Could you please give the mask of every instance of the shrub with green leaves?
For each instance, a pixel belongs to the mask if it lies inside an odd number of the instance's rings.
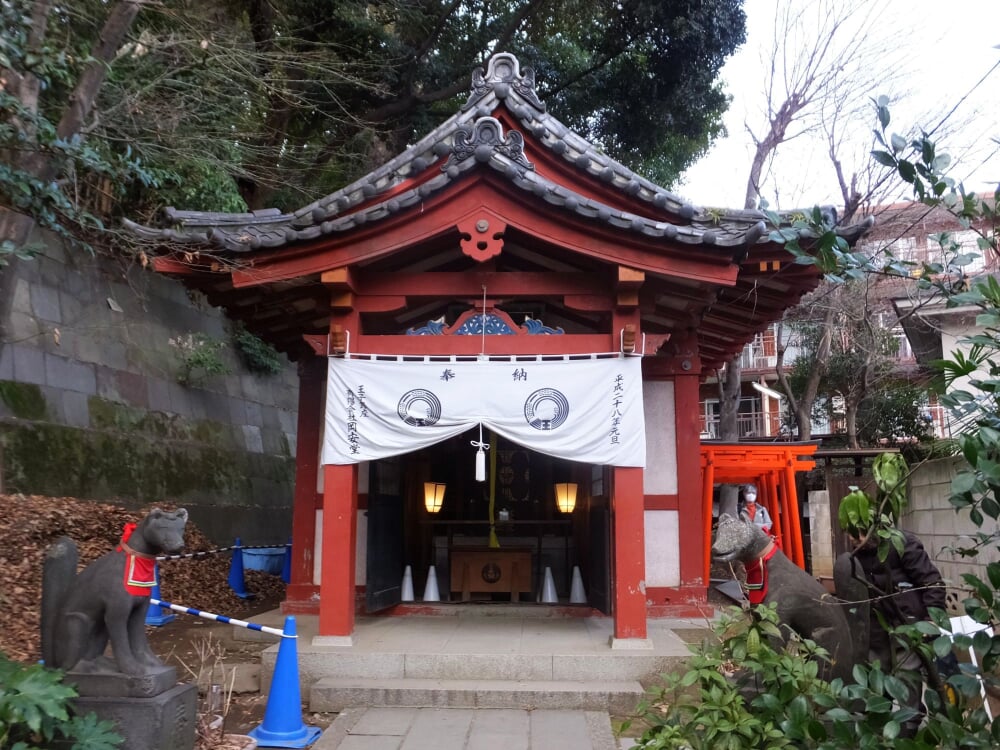
[[[73,688],[62,683],[62,673],[39,665],[26,665],[10,660],[0,652],[0,748],[12,750],[45,750],[49,748],[59,748],[73,750],[111,750],[120,746],[123,739],[113,731],[114,727],[111,722],[98,720],[94,714],[71,715],[69,702],[77,693]]]
[[[264,375],[273,375],[281,372],[285,363],[281,355],[275,348],[244,328],[241,324],[234,330],[233,339],[236,348],[243,363],[251,372]]]
[[[770,236],[797,256],[798,262],[816,264],[830,282],[841,283],[870,274],[894,276],[913,285],[924,299],[942,302],[948,307],[971,306],[977,308],[976,331],[960,339],[961,348],[937,363],[950,390],[940,398],[960,427],[957,445],[969,466],[958,471],[952,482],[950,503],[981,529],[973,535],[973,543],[957,551],[969,556],[1000,550],[1000,420],[1000,282],[993,276],[970,277],[967,268],[973,255],[947,234],[935,238],[941,247],[940,257],[921,262],[895,257],[890,250],[875,258],[851,249],[838,233],[833,219],[816,209],[801,219],[799,236],[775,229]],[[961,604],[969,618],[985,627],[972,636],[956,634],[952,638],[941,634],[952,630],[949,616],[940,610],[930,612],[933,620],[896,629],[891,634],[918,649],[925,661],[947,654],[953,646],[974,651],[978,665],[962,664],[961,672],[946,679],[958,698],[953,704],[932,691],[924,692],[927,715],[915,739],[898,739],[887,722],[881,734],[870,732],[873,716],[884,708],[874,701],[854,721],[865,734],[840,747],[890,747],[912,750],[927,748],[1000,748],[1000,722],[991,723],[977,701],[982,682],[997,687],[1000,658],[1000,563],[990,562],[985,565],[986,579],[970,573],[961,575],[969,593]],[[910,138],[888,131],[891,120],[886,96],[875,100],[878,122],[873,159],[910,187],[917,202],[951,212],[958,226],[978,233],[978,251],[1000,258],[996,231],[1000,225],[1000,189],[990,197],[968,193],[946,173],[950,161],[926,131]],[[891,497],[883,512],[872,512],[879,504],[852,492],[844,524],[859,523],[868,515],[881,542],[890,540],[895,520]],[[892,697],[894,684],[880,679],[861,665],[855,669],[856,686],[844,690],[879,692],[880,686]],[[798,236],[810,238],[807,248],[800,247]],[[918,678],[912,673],[898,676],[910,680]],[[775,226],[781,225],[776,215],[771,218]],[[805,744],[796,747],[827,747]]]
[[[915,714],[910,708],[900,707],[907,694],[906,682],[915,674],[884,674],[878,664],[855,664],[851,681],[820,679],[817,660],[827,655],[810,640],[782,639],[775,608],[763,605],[747,611],[732,608],[717,622],[714,641],[693,647],[686,672],[663,675],[663,684],[650,689],[633,722],[646,726],[635,747],[647,750],[746,750],[792,748],[799,750],[843,750],[847,748],[925,750],[936,748],[992,748],[1000,746],[1000,721],[993,727],[982,709],[970,707],[969,698],[978,694],[979,682],[968,671],[948,679],[960,698],[954,706],[930,690],[925,697],[929,717],[914,738],[899,738],[902,725]],[[896,637],[918,645],[928,657],[950,651],[952,641],[932,623],[920,623],[895,630]],[[972,641],[966,636],[955,636],[955,643],[963,647]],[[620,728],[628,736],[632,719]]]
[[[867,539],[871,534],[876,537],[879,545],[878,558],[883,561],[887,558],[890,544],[894,545],[901,555],[903,550],[903,537],[895,527],[906,502],[906,488],[909,475],[909,468],[905,459],[901,454],[888,452],[878,455],[873,462],[872,471],[877,489],[876,497],[872,498],[859,488],[851,487],[851,492],[840,501],[838,516],[840,527],[849,534],[859,539]]]
[[[213,376],[229,374],[230,370],[219,353],[226,347],[226,342],[210,337],[203,333],[190,333],[169,339],[170,345],[174,347],[180,358],[180,365],[176,379],[181,385],[188,386],[196,385]]]

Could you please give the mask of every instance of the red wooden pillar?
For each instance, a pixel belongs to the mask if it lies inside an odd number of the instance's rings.
[[[643,469],[635,467],[613,467],[612,496],[613,556],[614,560],[612,589],[613,593],[614,639],[646,639],[645,532]],[[611,343],[614,351],[622,347],[625,351],[641,353],[642,339],[638,306],[638,291],[644,280],[644,272],[620,266],[618,270],[616,309],[612,317]]]
[[[336,643],[349,643],[354,629],[355,614],[358,490],[358,464],[324,466],[320,604],[318,638],[334,639]],[[348,343],[348,335],[356,335],[359,330],[359,315],[353,308],[354,296],[352,291],[337,295],[331,302],[336,311],[330,318],[330,347],[334,353],[343,353]],[[322,274],[332,291],[339,291],[337,284],[344,280],[344,268]]]
[[[782,529],[783,517],[780,500],[778,496],[778,488],[773,471],[766,471],[757,480],[759,495],[759,499],[767,510],[772,520],[771,533],[778,541],[779,545],[784,545],[784,535]]]
[[[644,520],[643,469],[634,467],[613,467],[613,479],[614,577],[614,639],[643,639],[647,637],[646,618]]]
[[[795,471],[792,464],[792,459],[788,459],[784,472],[784,481],[787,486],[786,496],[789,521],[789,532],[792,540],[794,553],[793,560],[800,567],[805,568],[805,558],[798,507],[797,491],[795,481]]]
[[[702,532],[698,538],[702,541],[703,555],[702,567],[703,585],[707,586],[710,580],[711,560],[711,549],[712,541],[711,536],[715,477],[714,456],[710,451],[706,457],[702,475],[703,490],[701,514],[702,518]],[[682,582],[684,582],[683,571],[682,566]]]
[[[290,579],[282,609],[286,614],[316,613],[319,587],[313,582],[319,456],[323,416],[322,405],[326,379],[327,360],[320,357],[309,357],[298,364],[299,383],[295,481],[293,501],[291,564]]]
[[[355,578],[357,497],[358,465],[324,465],[324,478],[320,599],[319,636],[348,637],[353,633],[355,621]]]

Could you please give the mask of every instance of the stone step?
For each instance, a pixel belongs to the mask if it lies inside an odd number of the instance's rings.
[[[510,602],[454,602],[417,602],[397,604],[391,611],[394,616],[407,616],[460,618],[464,621],[485,619],[502,620],[586,618],[601,615],[587,605],[514,603]],[[274,643],[280,636],[231,625],[231,637],[237,641]],[[285,616],[276,610],[249,618],[255,623],[282,629]],[[313,615],[298,615],[299,622]],[[300,623],[300,636],[302,627]]]
[[[341,711],[346,708],[380,706],[456,708],[561,709],[605,711],[615,715],[631,714],[645,693],[639,681],[528,681],[416,679],[412,678],[392,679],[325,677],[314,683],[309,691],[309,710],[320,712]]]
[[[475,681],[487,676],[497,680],[549,682],[570,681],[595,682],[604,681],[621,682],[646,680],[681,667],[687,657],[643,651],[580,654],[480,653],[360,653],[349,651],[298,649],[298,664],[303,691],[319,680],[329,678],[393,680],[406,679],[453,681]],[[277,655],[277,646],[262,651],[261,690],[268,691]]]

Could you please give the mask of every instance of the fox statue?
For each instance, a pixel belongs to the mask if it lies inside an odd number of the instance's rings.
[[[76,544],[68,537],[60,537],[48,550],[44,566],[41,617],[41,642],[45,665],[67,671],[88,672],[116,672],[139,677],[164,667],[150,647],[146,635],[145,620],[154,579],[155,557],[161,553],[174,553],[182,549],[184,529],[189,515],[184,508],[168,512],[155,507],[138,525],[129,524],[118,548],[93,561],[77,575],[78,554]],[[110,641],[114,661],[110,662],[103,654]]]
[[[856,661],[851,632],[842,602],[829,593],[818,581],[786,557],[771,537],[758,526],[746,519],[737,519],[724,513],[720,518],[712,551],[714,559],[724,562],[738,560],[743,562],[747,570],[747,587],[751,604],[775,604],[780,624],[802,637],[812,640],[829,652],[830,664],[821,664],[820,673],[825,679],[849,676]]]

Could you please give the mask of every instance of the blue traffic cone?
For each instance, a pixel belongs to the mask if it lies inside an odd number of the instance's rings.
[[[281,643],[278,652],[263,721],[259,726],[249,732],[249,736],[257,740],[259,747],[303,748],[313,743],[321,733],[321,728],[308,726],[303,723],[299,674],[297,660],[297,640],[295,616],[286,616]]]
[[[243,557],[241,540],[237,536],[234,546],[228,580],[228,584],[234,593],[239,597],[245,599],[252,598],[254,594],[247,592],[245,586]]]
[[[288,543],[285,548],[285,553],[281,575],[281,580],[286,584],[290,584],[291,563],[292,541],[291,537],[289,537]]]
[[[146,625],[158,627],[167,624],[176,618],[169,610],[159,606],[150,606],[147,610],[145,621]],[[162,600],[159,585],[158,565],[154,564],[154,583],[151,589],[151,599]]]

